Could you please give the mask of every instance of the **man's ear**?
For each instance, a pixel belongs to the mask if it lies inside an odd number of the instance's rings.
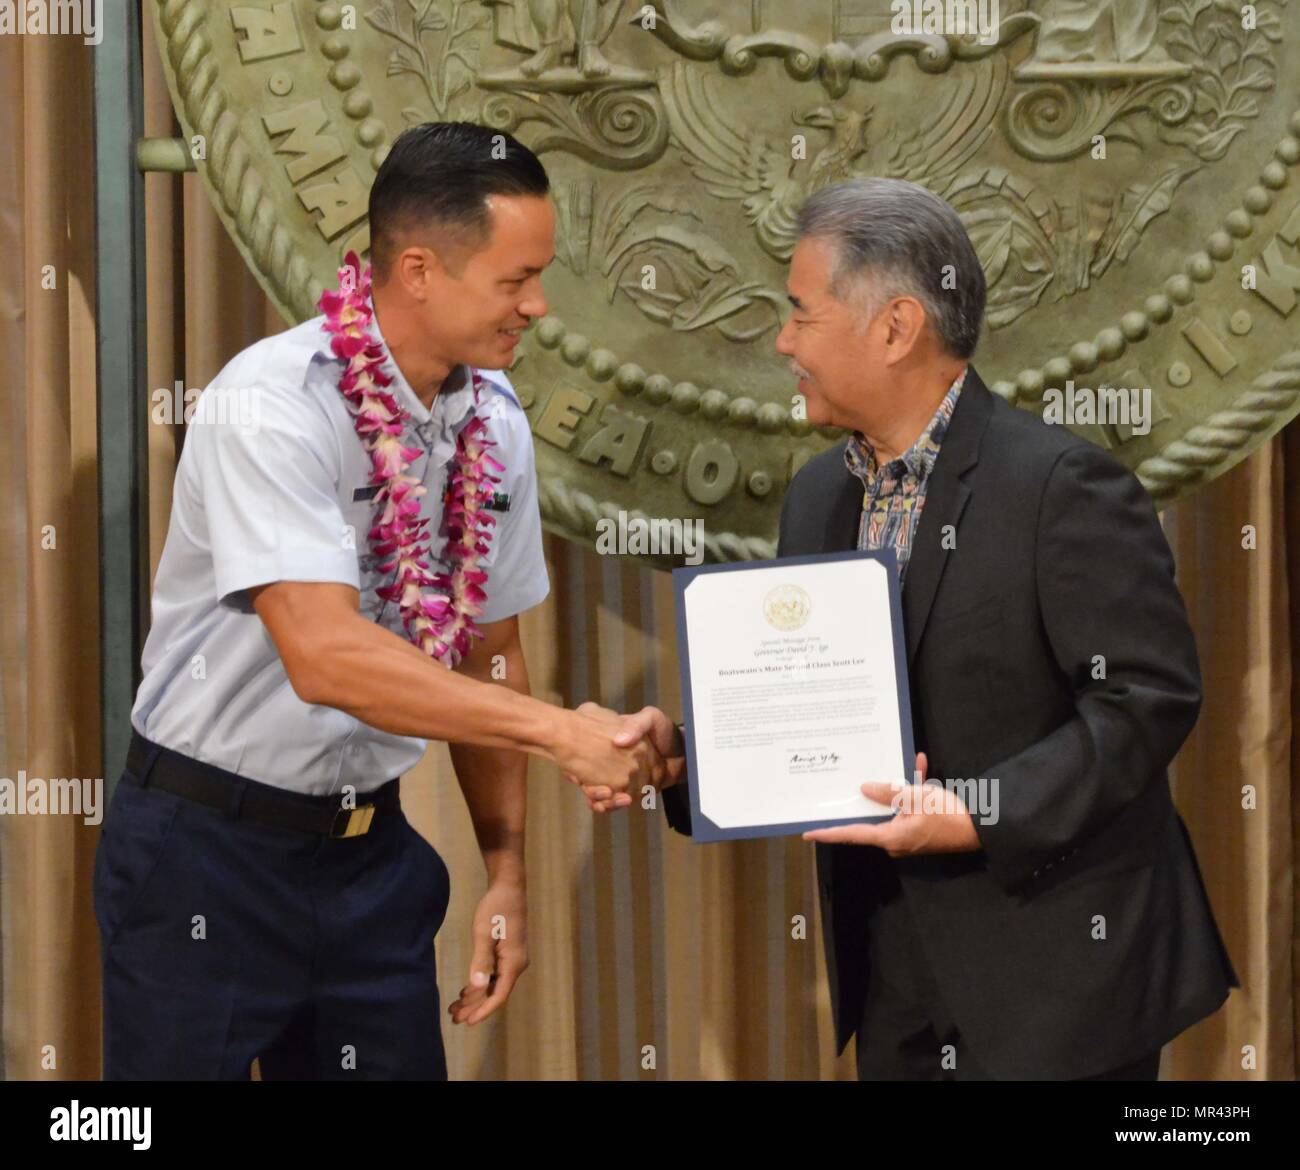
[[[885,364],[892,365],[907,358],[917,346],[925,326],[926,317],[924,309],[918,301],[910,297],[901,297],[889,303],[884,310],[884,319],[886,331],[885,344]]]
[[[424,301],[429,296],[432,283],[443,270],[441,261],[436,252],[426,246],[412,245],[403,249],[394,260],[390,270],[392,279],[396,280],[406,294],[417,301]]]

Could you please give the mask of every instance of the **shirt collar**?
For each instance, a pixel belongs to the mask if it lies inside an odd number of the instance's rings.
[[[384,370],[393,380],[392,390],[399,403],[409,414],[417,427],[429,423],[440,406],[447,422],[455,427],[473,411],[472,375],[468,366],[460,364],[453,367],[434,400],[433,409],[426,408],[415,393],[393,359],[380,329],[377,313],[373,313],[373,301],[371,324],[376,337],[384,347],[386,355]]]
[[[946,393],[928,424],[908,450],[890,462],[903,464],[906,471],[920,480],[927,479],[933,468],[965,380],[968,366],[963,368]],[[855,431],[845,451],[845,461],[849,471],[860,478],[873,477],[880,471],[874,448],[861,431]]]

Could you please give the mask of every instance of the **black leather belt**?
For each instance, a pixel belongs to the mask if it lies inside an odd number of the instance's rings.
[[[342,796],[319,797],[291,792],[244,777],[155,744],[133,731],[126,762],[126,780],[170,792],[222,811],[231,818],[335,838],[355,837],[369,832],[376,814],[387,815],[400,807],[398,777],[371,792],[357,793],[345,808]]]

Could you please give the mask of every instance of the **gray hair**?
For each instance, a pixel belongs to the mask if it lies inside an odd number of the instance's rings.
[[[982,326],[986,295],[985,277],[969,235],[956,212],[947,202],[920,185],[896,179],[868,178],[845,181],[822,188],[809,198],[798,215],[798,236],[827,240],[837,250],[829,289],[838,300],[863,304],[869,320],[889,298],[911,296],[923,306],[929,323],[951,355],[967,360],[974,352]]]

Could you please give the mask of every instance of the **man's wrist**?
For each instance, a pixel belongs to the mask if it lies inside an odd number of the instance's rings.
[[[558,762],[563,744],[570,741],[572,737],[568,730],[572,712],[565,708],[552,705],[518,692],[514,692],[524,703],[523,715],[516,727],[515,746],[517,750],[540,756],[552,762]]]
[[[483,857],[489,885],[509,884],[521,887],[525,884],[525,866],[522,842],[518,848],[506,848],[484,852]]]

